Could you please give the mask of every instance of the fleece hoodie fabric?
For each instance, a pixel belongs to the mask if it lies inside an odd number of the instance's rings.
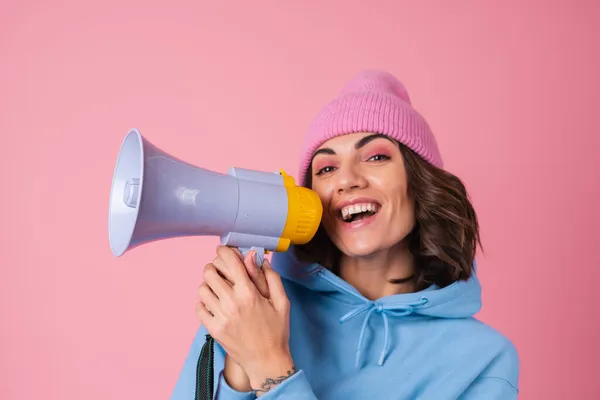
[[[374,301],[367,299],[352,286],[328,270],[314,264],[300,267],[290,252],[273,254],[272,266],[281,276],[291,305],[290,320],[290,348],[297,372],[282,383],[261,396],[262,400],[286,399],[290,400],[415,399],[429,400],[462,399],[510,400],[518,398],[519,355],[512,342],[496,330],[474,318],[481,306],[481,286],[476,274],[470,280],[457,282],[444,288],[433,286],[419,292],[387,296]],[[194,339],[171,397],[175,400],[194,400],[197,361],[207,333],[201,326]],[[214,398],[221,400],[249,400],[257,398],[253,392],[238,392],[229,386],[222,375],[225,353],[222,347],[215,342]]]

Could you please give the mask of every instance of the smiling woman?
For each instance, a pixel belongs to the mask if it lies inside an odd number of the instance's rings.
[[[386,135],[359,132],[339,136],[329,140],[314,153],[303,184],[318,192],[324,205],[325,212],[322,225],[315,239],[305,246],[296,246],[295,251],[300,260],[318,263],[339,274],[342,255],[357,257],[369,254],[369,265],[376,256],[396,247],[399,252],[409,252],[413,262],[395,263],[384,260],[384,264],[392,268],[388,282],[406,285],[395,290],[421,290],[432,284],[445,287],[457,280],[470,278],[472,265],[478,243],[481,247],[478,220],[464,185],[459,178],[425,161],[406,145]]]
[[[267,261],[261,270],[229,248],[220,248],[216,258],[206,266],[198,308],[201,324],[172,398],[186,399],[207,391],[221,399],[290,399],[294,400],[337,399],[517,399],[520,360],[512,342],[499,332],[474,318],[481,306],[481,288],[475,272],[475,255],[479,237],[478,220],[461,179],[444,170],[436,141],[425,120],[413,108],[405,88],[393,75],[382,71],[364,71],[348,83],[339,96],[318,113],[308,133],[302,153],[300,176],[302,182],[318,194],[324,210],[321,226],[312,241],[272,256],[272,267]],[[218,342],[214,355],[215,375],[196,379],[196,366],[207,334]]]

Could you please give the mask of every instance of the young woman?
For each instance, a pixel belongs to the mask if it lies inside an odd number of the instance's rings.
[[[206,266],[196,311],[201,324],[173,393],[173,399],[192,399],[203,389],[214,387],[215,399],[291,399],[295,400],[352,399],[517,399],[519,362],[516,348],[506,337],[473,317],[481,307],[481,288],[475,273],[475,252],[480,241],[477,218],[461,180],[444,170],[436,142],[425,119],[413,108],[404,86],[388,72],[368,70],[351,79],[340,94],[317,115],[306,138],[302,154],[300,177],[306,186],[317,192],[324,206],[322,224],[312,242],[272,256],[272,267],[267,260],[260,270],[252,261],[252,253],[243,258],[234,248],[218,247],[216,258]],[[197,363],[208,333],[215,341],[213,385],[197,380]]]

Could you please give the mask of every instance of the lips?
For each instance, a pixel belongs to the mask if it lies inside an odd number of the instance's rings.
[[[357,198],[355,199],[349,200],[339,203],[336,208],[336,214],[343,222],[354,222],[374,215],[379,211],[381,207],[380,203],[373,199],[367,198]]]

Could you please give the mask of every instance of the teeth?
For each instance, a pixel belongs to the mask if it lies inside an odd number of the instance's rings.
[[[341,211],[343,220],[347,220],[350,219],[352,215],[367,211],[374,212],[378,212],[378,205],[374,203],[362,203],[344,207]]]

